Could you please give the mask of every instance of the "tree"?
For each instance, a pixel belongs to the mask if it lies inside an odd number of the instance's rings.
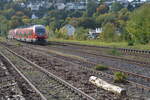
[[[22,17],[14,16],[12,16],[10,22],[10,24],[11,28],[15,28],[19,26],[22,26],[23,24]]]
[[[133,5],[129,3],[127,7],[127,8],[129,11],[133,11],[134,9]]]
[[[80,27],[76,29],[75,33],[74,38],[78,40],[86,40],[87,38],[88,30],[83,28],[84,27]]]
[[[6,36],[7,32],[9,28],[8,24],[9,25],[8,21],[4,16],[0,16],[0,35],[2,36]]]
[[[95,28],[96,24],[94,19],[89,17],[83,18],[85,17],[83,17],[79,19],[78,27],[79,25],[79,27],[88,28]]]
[[[2,14],[8,19],[10,19],[12,15],[13,16],[15,14],[15,10],[13,9],[7,9],[2,11],[4,12]]]
[[[69,18],[69,16],[66,20],[66,23],[73,25],[74,27],[78,27],[80,18]]]
[[[116,28],[114,25],[115,24],[109,23],[108,23],[103,27],[103,31],[101,35],[100,33],[100,36],[101,40],[108,42],[113,42],[117,40],[115,40],[116,36],[115,38],[116,34],[115,36]]]
[[[65,19],[67,17],[67,13],[63,10],[53,10],[48,12],[48,16],[51,18],[55,18],[56,20]]]
[[[32,19],[32,24],[36,24],[45,25],[46,21],[47,20],[39,19]]]
[[[16,16],[20,17],[24,16],[24,13],[21,11],[17,11],[16,14]]]
[[[58,30],[61,26],[61,24],[59,20],[56,20],[50,23],[51,30],[52,29],[54,32],[57,28]]]
[[[100,4],[104,4],[106,0],[99,0]]]
[[[144,5],[138,9],[133,12],[130,17],[130,19],[127,23],[127,27],[126,28],[127,32],[131,35],[132,39],[134,39],[136,41],[141,43],[142,44],[147,44],[150,40],[150,4],[146,4]]]
[[[108,12],[109,11],[109,7],[103,4],[104,5],[100,5],[96,10],[98,14],[103,14]]]
[[[130,13],[127,8],[125,8],[121,9],[118,13],[118,19],[126,21],[130,18],[129,17]]]
[[[123,8],[123,4],[122,6],[119,2],[114,2],[111,7],[111,11],[113,12],[117,12],[121,10]]]
[[[71,11],[67,13],[70,13],[68,15],[69,17],[73,17],[78,18],[82,16],[84,14],[80,11],[72,11],[74,12]]]
[[[26,18],[22,19],[22,20],[25,26],[26,25],[30,25],[31,24],[31,20],[29,18]]]
[[[93,15],[96,11],[97,5],[94,1],[90,0],[87,1],[89,1],[87,5],[87,16],[89,16],[89,17]]]

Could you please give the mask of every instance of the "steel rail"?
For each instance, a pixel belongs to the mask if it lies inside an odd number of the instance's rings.
[[[113,71],[117,71],[122,72],[128,75],[132,75],[133,76],[142,78],[146,80],[150,80],[150,77],[149,77],[142,75],[141,75],[134,73],[122,70],[117,68],[112,68],[114,67],[109,66],[109,70],[110,69]],[[85,68],[87,67],[80,66],[81,69],[82,68],[91,72],[104,75],[110,77],[108,78],[113,78],[113,75],[105,73],[101,71],[97,71],[90,68]],[[129,80],[126,81],[128,82],[138,86],[147,90],[150,90],[150,87],[137,83]],[[97,65],[98,64],[90,61],[82,61],[93,65]],[[66,62],[65,60],[60,58],[55,57],[53,58],[58,59],[64,62]],[[79,66],[79,65],[72,62],[67,62],[71,64],[72,64],[76,66]],[[41,50],[33,48],[34,49],[39,51],[37,52],[44,51],[42,50]],[[58,53],[57,55],[59,55]]]
[[[50,41],[50,44],[58,44],[67,45],[71,45],[84,46],[89,47],[102,48],[109,49],[113,49],[113,47],[103,46],[98,46],[90,45],[75,43],[61,42]],[[150,54],[150,50],[141,50],[137,49],[123,48],[116,48],[116,49],[121,51],[135,53],[146,54]]]
[[[109,65],[109,69],[111,69],[113,71],[119,71],[124,73],[128,75],[132,75],[133,76],[142,78],[146,80],[149,80],[150,82],[150,77],[142,75],[137,74],[132,72],[122,70],[118,68],[114,68],[110,66]],[[82,61],[93,65],[97,65],[98,63],[93,62],[89,61]],[[31,48],[39,51],[43,51],[45,50],[41,50],[36,48]],[[59,55],[58,53],[57,55]],[[62,54],[61,56],[63,56]],[[75,59],[74,57],[73,59]],[[30,49],[30,48],[29,47],[29,49]],[[64,57],[65,57],[65,56],[64,55]]]
[[[3,48],[5,48],[12,53],[18,57],[24,60],[34,66],[42,71],[51,77],[52,77],[56,80],[68,87],[79,95],[83,96],[84,97],[89,100],[96,100],[94,98],[86,94],[82,91],[73,86],[67,82],[63,80],[55,75],[51,73],[45,69],[34,63],[20,55],[19,55],[13,51],[6,47]]]
[[[93,53],[86,51],[79,50],[71,49],[69,50],[74,51],[90,54],[96,56],[100,56],[109,58],[116,59],[128,62],[129,63],[139,65],[142,67],[149,67],[146,65],[150,65],[150,62],[146,62],[134,60],[124,58],[120,57],[113,56],[100,54]],[[67,50],[69,49],[62,48],[61,49]],[[51,47],[54,48],[58,48],[56,47]]]
[[[21,72],[8,58],[1,52],[0,51],[0,55],[12,66],[23,79],[34,89],[37,94],[39,94],[42,99],[43,100],[47,100],[41,92],[28,80]]]
[[[106,76],[109,78],[114,78],[114,76],[110,74],[104,73],[106,72],[98,71],[97,71],[93,69],[82,66],[78,64],[71,62],[67,62],[69,63],[73,65],[78,66],[83,69],[88,71],[92,73],[97,73],[95,74],[100,75],[98,74]],[[110,67],[108,68],[114,71],[119,71],[124,73],[128,75],[133,75],[134,76],[143,78],[147,80],[150,80],[150,77],[145,76],[141,75],[140,75],[126,71],[123,71],[123,70]],[[150,90],[150,87],[137,83],[129,80],[125,80],[128,82],[138,87],[146,90]],[[65,60],[61,58],[53,57],[54,58],[59,60],[63,62],[66,62]],[[84,62],[89,63],[95,65],[97,65],[97,63],[92,62],[88,61],[84,61]],[[41,50],[33,48],[34,49],[39,51],[36,51],[40,53],[40,52],[44,50]]]

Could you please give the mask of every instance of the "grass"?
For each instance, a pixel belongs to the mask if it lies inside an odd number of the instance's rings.
[[[115,48],[111,49],[113,50],[108,51],[108,54],[116,56],[121,56],[123,54]]]
[[[0,37],[0,41],[3,42],[7,41],[6,40],[6,38],[2,37]]]
[[[96,65],[95,68],[96,70],[100,70],[100,71],[104,70],[108,70],[108,67],[103,65]]]
[[[117,83],[122,83],[126,82],[127,77],[124,73],[120,72],[115,72],[114,75],[114,82]]]
[[[101,46],[108,46],[114,48],[112,47],[121,48],[126,48],[137,49],[146,50],[150,50],[150,43],[146,45],[138,44],[133,45],[135,46],[128,46],[128,43],[126,42],[112,42],[110,43],[106,42],[102,42],[98,40],[89,40],[81,41],[75,40],[71,40],[57,39],[49,39],[49,41],[52,41],[65,42],[77,43],[82,44],[92,45]]]

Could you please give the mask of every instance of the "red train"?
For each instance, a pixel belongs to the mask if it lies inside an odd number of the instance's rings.
[[[29,27],[23,28],[18,28],[10,30],[8,36],[9,39],[15,39],[20,41],[31,42],[45,42],[48,37],[47,33],[46,32],[45,26],[41,25],[34,25]]]

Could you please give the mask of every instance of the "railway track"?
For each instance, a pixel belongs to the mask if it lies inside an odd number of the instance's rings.
[[[31,99],[29,100],[42,100],[42,98],[32,86],[32,85],[27,82],[25,78],[20,75],[15,71],[13,67],[15,66],[0,52],[0,100],[27,100]]]
[[[89,84],[88,79],[89,81],[89,77],[93,75],[94,74],[88,74],[87,72],[83,71],[78,72],[78,69],[80,68],[73,67],[76,69],[72,69],[72,71],[68,73],[68,68],[67,71],[64,67],[65,73],[67,72],[67,75],[62,75],[65,74],[61,72],[59,68],[59,70],[57,69],[58,70],[54,69],[54,70],[52,69],[48,70],[54,72],[56,71],[58,75],[60,74],[61,76],[65,76],[65,79],[76,85],[77,85],[78,88],[82,89],[82,90],[96,98],[98,100],[103,100],[112,98],[110,99],[114,100],[114,98],[121,98],[119,97],[118,96],[103,90],[97,88],[91,84]],[[38,57],[38,58],[41,58],[36,60],[35,60],[37,57],[34,57],[30,56],[31,58],[35,58],[34,59],[34,62],[39,63],[40,66],[47,66],[51,64],[45,65],[46,62],[44,60],[44,63],[42,59],[46,58],[44,57],[45,58]],[[75,75],[70,75],[75,72],[77,69],[77,74],[79,74],[79,76]],[[56,65],[59,66],[60,66],[58,61],[58,63],[54,62],[57,64],[53,66],[57,67],[56,66]],[[80,77],[80,75],[83,76],[84,76],[84,77]],[[33,61],[33,59],[29,59],[32,61]],[[83,78],[86,77],[88,77],[85,79]],[[28,55],[30,54],[26,54],[24,55]],[[48,69],[50,68],[45,67]],[[123,98],[122,98],[123,100],[125,99]],[[78,77],[73,77],[76,76]],[[79,81],[82,80],[81,82]],[[100,95],[98,94],[101,93]],[[73,70],[74,72],[72,72]],[[83,87],[84,85],[84,89]],[[73,81],[75,82],[72,82]]]
[[[75,52],[79,52],[88,54],[92,55],[97,56],[108,58],[120,60],[133,64],[134,64],[145,67],[150,67],[150,62],[141,61],[130,59],[125,58],[117,56],[107,55],[102,54],[93,52],[90,52],[86,50],[77,49],[71,48],[73,49],[69,48],[57,47],[50,47],[50,48],[58,49],[62,50],[67,51],[69,50],[73,52],[74,51]],[[49,48],[49,47],[48,47],[48,48]]]
[[[113,49],[113,47],[101,46],[100,46],[86,45],[77,43],[73,43],[63,42],[58,42],[50,41],[49,44],[60,45],[66,46],[70,45],[77,46],[88,47],[92,48],[90,47],[94,48],[98,48],[109,49]],[[150,50],[140,50],[136,49],[122,48],[115,48],[120,51],[124,52],[128,53],[126,52],[131,53],[143,54],[147,54],[145,55],[149,54],[150,56]]]
[[[120,71],[130,75],[130,74],[135,76],[140,76],[141,78],[143,78],[149,81],[150,79],[149,77],[143,75],[140,75],[135,73],[133,74],[133,73],[127,71],[124,71],[118,68],[118,71]],[[74,49],[69,49],[69,50],[63,48],[59,48],[60,50],[69,51],[70,50],[72,52],[72,51],[75,51],[75,52],[80,52],[84,54],[84,53],[90,54],[90,55],[94,55],[94,56],[102,56],[98,54],[95,54],[95,53],[90,53],[85,51],[75,50]],[[129,61],[131,63],[131,62],[134,64],[135,64],[135,63],[140,66],[145,66],[145,67],[148,67],[150,64],[149,63],[140,64],[138,63],[138,64],[136,62],[132,62],[132,60],[126,60],[128,62]],[[51,48],[48,48],[47,50],[41,49],[41,48],[36,48],[36,47],[31,49],[36,49],[37,50],[45,51],[45,52],[47,51],[47,52],[50,51],[48,49],[51,49]],[[86,61],[88,63],[94,65],[98,64],[96,62]],[[113,59],[113,58],[116,58],[116,57],[114,57],[114,56],[112,57],[112,56],[105,56],[105,55],[102,55],[103,57],[109,57]],[[116,68],[110,67],[110,69],[115,70],[117,71],[117,69]],[[120,60],[120,59],[124,61],[124,59],[123,58],[119,58],[117,57],[118,60]],[[52,47],[53,48],[53,47]],[[55,49],[54,49],[55,50]],[[57,51],[57,50],[56,50]]]
[[[129,78],[128,82],[139,85],[139,87],[143,88],[147,90],[150,90],[150,83],[149,85],[150,81],[150,77],[134,73],[127,71],[122,70],[117,68],[114,68],[109,66],[109,69],[110,71],[105,72],[111,75],[106,75],[111,77],[112,79],[113,77],[113,73],[116,72],[122,72],[126,74],[126,76],[127,74]],[[94,71],[92,67],[90,66],[95,66],[99,64],[97,63],[95,63],[90,61],[82,60],[81,62],[81,59],[69,58],[68,60],[68,57],[62,55],[56,54],[54,54],[52,55],[58,58],[64,59],[69,62],[71,62],[82,65],[82,66],[89,65],[88,67],[92,68],[91,69],[83,67],[80,68],[84,68],[86,70],[90,71]],[[44,50],[33,48],[32,49],[43,52],[49,53],[53,54],[47,50]],[[95,71],[95,73],[99,73],[101,72]],[[139,80],[136,80],[137,79]]]
[[[55,51],[59,51],[65,54],[66,53],[70,54],[67,52],[74,52],[71,54],[76,55],[76,54],[73,54],[76,52],[77,54],[77,55],[82,56],[87,55],[89,56],[85,56],[86,60],[87,58],[89,62],[90,61],[95,62],[95,63],[100,62],[99,64],[103,63],[104,62],[106,61],[96,61],[92,60],[96,58],[98,59],[101,59],[101,57],[105,59],[109,58],[108,59],[108,60],[111,59],[109,60],[115,61],[115,59],[121,62],[123,61],[123,63],[128,63],[132,65],[133,65],[134,70],[133,71],[131,66],[128,67],[128,65],[124,67],[118,66],[118,69],[126,69],[127,67],[127,71],[132,72],[138,74],[140,74],[143,69],[143,71],[147,72],[143,74],[146,76],[149,76],[150,75],[148,71],[150,66],[150,62],[146,62],[146,63],[133,60],[126,59],[114,56],[101,55],[101,54],[92,53],[85,51],[81,50],[69,49],[61,48],[57,47],[59,48],[55,47],[57,48],[53,47],[47,47],[45,48],[50,49]],[[89,57],[92,56],[92,57],[90,60]],[[139,70],[139,68],[140,66],[142,68],[140,68],[141,70]],[[114,65],[110,65],[108,66],[112,66]],[[79,53],[80,51],[80,54],[78,54]],[[140,73],[137,73],[138,72]]]
[[[109,72],[109,71],[105,73],[103,72],[96,71],[90,68],[85,68],[87,67],[80,66],[79,68],[87,71],[91,73],[95,73],[93,74],[101,77],[106,77],[112,79],[113,79],[113,76],[110,74],[115,71],[121,71],[122,72],[122,70],[110,69],[113,71],[111,72]],[[71,63],[76,65],[77,66],[76,64],[85,65],[85,66],[90,65],[94,66],[93,65],[97,63],[89,62],[78,61],[75,59],[69,58],[69,59],[63,56],[60,56],[59,54],[59,56],[55,54],[56,55],[51,55],[56,57],[56,59],[60,60],[60,59],[64,61],[65,60],[72,62]],[[150,87],[145,85],[147,84],[140,84],[131,80],[128,80],[129,84],[130,83],[137,88],[137,91],[140,87],[142,93],[146,94],[149,93],[150,88],[148,88]],[[142,78],[138,79],[142,81],[140,82],[146,83],[144,82],[148,83],[149,81],[150,80],[146,78],[148,77],[143,76],[145,77],[138,76],[138,73],[137,76],[136,75],[132,75],[137,77],[137,78],[140,77]],[[30,51],[28,50],[34,51],[38,51],[36,50],[40,51],[40,49],[38,49],[32,48],[32,50],[30,49],[25,51]],[[127,73],[129,72],[123,71],[125,73],[129,75],[130,77],[130,74],[133,74],[131,73]],[[48,52],[41,50],[43,52],[50,53]],[[28,52],[26,55],[30,55],[32,54],[28,54]],[[39,58],[38,62],[40,60]],[[132,89],[135,90],[135,89],[136,88]],[[25,49],[24,47],[23,49]],[[27,57],[29,56],[25,56]],[[143,81],[142,79],[143,77]],[[45,56],[46,58],[46,55]],[[70,59],[72,60],[69,60]],[[42,64],[41,65],[42,67]],[[147,92],[144,92],[145,91]]]
[[[107,74],[111,72],[106,73],[93,70],[93,69],[80,66],[80,69],[86,70],[91,73],[95,73],[93,74],[99,76],[103,77],[107,77],[111,79],[113,79],[113,76],[111,74]],[[130,83],[134,86],[139,89],[140,87],[141,91],[145,90],[144,91],[149,91],[150,89],[148,86],[137,83],[132,81],[127,81]],[[66,58],[64,57],[57,56],[59,57],[57,57],[55,54],[56,59],[60,60],[61,59],[62,60]],[[32,48],[33,49],[27,50],[25,51],[38,51],[36,50]],[[83,62],[88,64],[85,65],[91,64],[95,64],[93,63]],[[74,63],[74,62],[68,59],[67,60],[67,61],[71,61],[72,63],[73,65]],[[32,55],[28,53],[23,56],[28,55]],[[41,58],[37,60],[40,61],[40,59],[43,59]],[[119,70],[113,70],[116,71],[121,71]],[[145,94],[149,93],[150,92],[146,92]],[[74,60],[76,59],[71,59]],[[75,62],[77,62],[76,60]],[[140,79],[142,79],[141,77]],[[141,92],[143,93],[145,92]],[[45,56],[46,58],[46,55]]]
[[[25,58],[17,54],[11,50],[7,48],[3,49],[1,47],[1,55],[6,59],[10,61],[8,62],[12,62],[11,64],[15,63],[14,64],[13,66],[16,67],[16,70],[20,71],[20,75],[21,74],[28,78],[31,83],[35,85],[32,85],[39,89],[39,93],[43,98],[43,100],[56,100],[54,99],[60,100],[58,99],[63,100],[61,99],[66,100],[70,99],[73,100],[95,100],[94,98],[86,94],[60,78],[49,72],[45,69],[39,66]]]
[[[122,72],[128,75],[129,76],[133,76],[137,78],[142,78],[139,80],[143,80],[143,81],[139,83],[148,83],[150,81],[150,77],[143,75],[137,74],[133,72],[123,70],[118,68],[114,68],[109,66],[109,69],[112,70],[111,74],[113,71],[117,71]],[[81,62],[79,60],[77,61],[81,63],[77,63],[80,64],[82,64],[82,62],[87,63],[91,66],[91,65],[94,66],[98,64],[99,63],[89,61],[85,61],[85,60]],[[85,52],[92,55],[99,56],[99,55],[91,53],[84,51],[77,50],[71,49],[71,51],[75,51],[85,53]],[[39,51],[44,52],[51,53],[49,52],[47,51],[49,50],[43,50],[45,49],[42,50],[39,48],[40,49],[36,48],[31,48],[35,50],[41,50]],[[75,62],[76,62],[76,59],[73,59],[70,61]],[[102,55],[102,56],[106,57],[110,57],[108,56]],[[111,55],[111,58],[115,58],[117,57],[112,57]],[[150,86],[150,84],[145,84],[149,86]],[[63,60],[65,58],[63,55]],[[134,78],[131,78],[132,81]],[[116,59],[120,59],[122,58],[118,58]],[[140,64],[140,66],[142,65],[144,64]],[[65,50],[67,51],[66,48]],[[79,59],[82,60],[84,59]],[[61,49],[63,49],[62,47]],[[70,60],[69,58],[68,60]]]
[[[111,73],[112,75],[112,73],[117,71],[122,72],[129,76],[134,76],[134,77],[130,79],[133,80],[134,80],[135,76],[136,78],[140,78],[140,80],[143,80],[139,83],[144,84],[148,86],[150,86],[150,84],[146,84],[149,83],[150,79],[150,77],[143,75],[137,74],[129,71],[125,71],[118,68],[109,67],[110,71],[111,70],[113,71],[108,73]],[[78,64],[80,64],[84,65],[81,63],[85,62],[83,63],[88,63],[91,67],[91,65],[94,66],[98,64],[98,63],[93,62],[89,61],[85,61],[85,60],[81,62],[78,60]],[[43,51],[49,53],[51,52],[48,52],[48,49],[47,51],[39,49],[33,48],[32,49],[36,50],[40,50],[42,53]],[[71,61],[76,63],[76,59],[72,59]],[[96,56],[97,56],[97,54],[89,53],[88,51],[88,54],[92,54]],[[83,54],[84,53],[87,51],[82,51]],[[61,55],[63,58],[64,60],[65,57]],[[74,49],[71,49],[71,51],[74,51]],[[77,51],[81,52],[81,51],[77,50]],[[67,51],[66,48],[65,50]],[[69,60],[71,59],[66,59]],[[61,49],[63,49],[62,47]],[[57,54],[56,56],[58,56]],[[114,58],[113,56],[112,58]],[[147,89],[149,89],[148,87]],[[60,58],[60,55],[59,56]]]
[[[0,100],[9,99],[11,98],[9,97],[11,97],[15,99],[15,95],[16,96],[21,99],[24,99],[24,96],[23,98],[22,93],[19,87],[18,86],[18,85],[14,78],[8,71],[6,67],[3,63],[1,59],[0,60]],[[14,91],[15,92],[12,91],[13,89]]]
[[[128,85],[128,83],[124,85],[122,84],[115,84],[121,86],[121,87],[125,87],[127,90],[128,91],[127,96],[124,97],[116,95],[106,91],[99,88],[97,88],[88,82],[90,76],[94,76],[93,75],[101,78],[109,82],[114,84],[113,81],[113,77],[111,77],[111,75],[103,73],[104,72],[95,72],[94,70],[85,68],[85,67],[79,65],[72,62],[68,62],[61,59],[59,59],[55,57],[51,56],[47,56],[47,54],[44,55],[44,54],[32,49],[28,50],[25,46],[25,48],[21,46],[22,49],[19,50],[19,46],[18,49],[14,46],[9,45],[8,47],[14,50],[19,52],[16,52],[22,55],[39,65],[42,66],[49,71],[53,72],[55,74],[60,75],[61,78],[69,82],[73,83],[73,85],[81,89],[81,90],[95,98],[97,100],[103,100],[108,99],[117,100],[115,99],[124,100],[131,99],[136,100],[146,98],[148,98],[148,92],[145,91],[149,91],[138,87],[140,85],[132,85],[129,83]],[[61,66],[63,67],[58,67]],[[85,76],[85,80],[84,78]],[[63,63],[60,63],[61,62]]]

